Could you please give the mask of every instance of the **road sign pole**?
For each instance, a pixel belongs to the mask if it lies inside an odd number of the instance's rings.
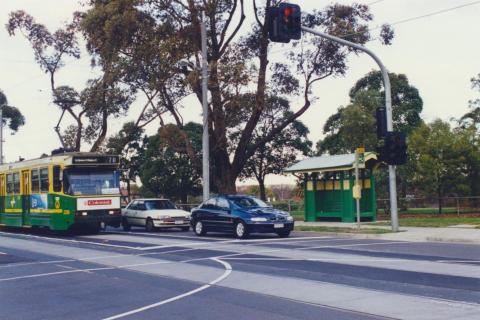
[[[303,32],[304,31],[318,36],[356,49],[366,53],[375,60],[381,70],[385,92],[386,113],[387,119],[387,131],[393,131],[392,110],[391,91],[391,87],[387,69],[385,67],[380,59],[370,50],[358,44],[324,33],[306,27],[302,27]],[[398,222],[397,196],[396,187],[396,173],[395,166],[389,165],[389,182],[391,217],[391,223],[392,231],[397,232],[399,227]]]
[[[209,145],[208,122],[208,71],[207,50],[207,46],[205,18],[205,12],[202,12],[201,33],[202,59],[202,96],[203,118],[203,125],[202,148],[202,156],[203,168],[202,172],[203,178],[203,200],[207,201],[210,195],[209,153]]]

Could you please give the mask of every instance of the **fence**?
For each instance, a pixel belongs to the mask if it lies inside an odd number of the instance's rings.
[[[407,198],[398,198],[398,208],[399,214],[457,214],[480,213],[480,197],[454,197],[432,198],[423,198],[407,197]],[[390,215],[390,199],[377,199],[377,213]]]

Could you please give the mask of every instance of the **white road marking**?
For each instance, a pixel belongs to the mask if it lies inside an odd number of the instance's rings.
[[[360,239],[350,238],[326,238],[322,239],[317,239],[319,240],[310,239],[306,240],[290,241],[284,244],[292,244],[308,242],[314,241],[317,242],[339,241],[351,241],[358,240]],[[273,242],[267,241],[269,242],[262,242],[261,245],[266,244],[275,244],[276,242],[271,241]],[[299,239],[297,238],[292,238],[292,240],[295,239]]]
[[[224,257],[223,260],[244,261],[251,261],[249,260],[256,261],[309,261],[313,262],[330,261],[337,261],[360,262],[366,261],[371,262],[407,262],[406,260],[398,259],[370,259],[366,258],[364,259],[354,258],[350,259],[346,258],[338,258],[327,259],[329,258],[321,259],[311,259],[289,258],[267,258],[269,257],[261,258],[248,258]]]
[[[185,243],[183,242],[175,244],[155,246],[145,247],[140,247],[136,250],[144,251],[167,248],[183,246],[206,246],[215,247],[216,244],[238,244],[261,243],[266,243],[275,242],[286,241],[290,244],[290,240],[296,240],[300,238],[278,238],[276,239],[255,239],[247,240],[233,239],[223,241],[209,242],[189,242]],[[325,239],[325,237],[303,237],[304,241],[315,239]]]
[[[119,231],[112,231],[108,230],[104,233],[100,233],[103,235],[108,235],[109,233],[118,234],[127,234],[140,235],[150,237],[155,237],[160,238],[164,237],[173,238],[178,238],[195,239],[199,237],[191,236],[178,235],[170,234],[165,234],[163,233],[159,234],[155,233],[137,232],[128,231],[123,232]],[[200,239],[207,240],[211,240],[211,242],[216,242],[222,240],[231,240],[231,238],[217,237],[213,238],[209,237],[204,237]]]
[[[434,262],[445,263],[480,263],[480,260],[437,260]]]
[[[33,278],[51,276],[65,274],[71,273],[88,272],[100,270],[110,270],[115,268],[109,267],[100,267],[102,268],[82,269],[78,269],[63,271],[36,274],[6,278],[1,278],[0,281],[1,282],[16,280]]]
[[[0,252],[0,255],[6,255],[6,253],[2,252]]]
[[[207,289],[216,284],[222,281],[229,276],[232,271],[232,268],[230,264],[226,262],[216,258],[210,259],[222,264],[225,268],[225,272],[221,276],[205,285],[180,295],[164,300],[158,302],[154,304],[149,305],[139,308],[120,314],[105,318],[102,320],[112,320],[121,318],[147,310],[187,297]]]
[[[391,241],[387,242],[380,242],[368,243],[352,244],[333,246],[319,246],[307,247],[297,248],[297,250],[308,250],[312,249],[331,248],[341,248],[346,247],[365,246],[375,245],[392,244],[397,244],[400,242],[394,242]]]
[[[54,241],[64,242],[75,243],[91,244],[100,246],[113,247],[131,249],[139,249],[139,247],[133,247],[129,246],[117,245],[102,243],[86,241],[70,239],[66,239],[49,237],[45,237],[33,235],[25,234],[14,234],[12,235],[19,236],[26,238],[33,238],[44,239]],[[3,232],[0,231],[0,234],[11,235],[13,233]]]
[[[396,244],[400,242],[393,242],[389,241],[391,242],[381,242],[371,243],[361,244],[339,245],[320,246],[308,247],[296,248],[293,250],[306,250],[324,248],[341,248],[345,247],[362,246],[374,245],[385,244]],[[237,256],[253,254],[270,253],[283,251],[288,249],[283,248],[277,249],[279,248],[276,249],[262,250],[245,252],[241,253],[237,253],[225,255],[216,256],[215,258],[217,258],[224,259],[222,258]]]

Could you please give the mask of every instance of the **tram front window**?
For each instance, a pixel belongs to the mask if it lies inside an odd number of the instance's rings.
[[[76,195],[101,195],[118,194],[120,193],[119,184],[119,172],[111,170],[98,170],[76,169],[69,169],[64,171],[64,189],[67,194]]]

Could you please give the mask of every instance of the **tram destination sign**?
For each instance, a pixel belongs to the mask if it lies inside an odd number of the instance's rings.
[[[115,165],[119,163],[119,157],[116,155],[100,155],[96,156],[74,156],[72,159],[72,164],[83,165],[94,165],[98,164],[103,165]]]

